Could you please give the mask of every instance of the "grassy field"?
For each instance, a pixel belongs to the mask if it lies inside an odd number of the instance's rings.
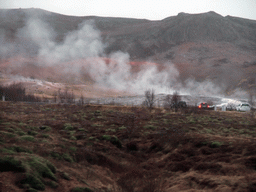
[[[146,108],[96,105],[64,105],[56,104],[46,105],[6,102],[0,102],[0,191],[63,191],[80,192],[84,191],[107,192],[129,192],[208,191],[256,191],[256,118],[247,113],[235,112],[200,111],[192,107],[177,113],[157,108],[149,112]]]

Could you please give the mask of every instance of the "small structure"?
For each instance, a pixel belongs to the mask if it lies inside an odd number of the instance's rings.
[[[222,111],[226,111],[226,105],[222,105]]]

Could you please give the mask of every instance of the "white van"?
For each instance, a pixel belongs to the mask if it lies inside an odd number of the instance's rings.
[[[240,103],[236,108],[237,111],[250,111],[251,109],[251,108],[250,104],[246,103]]]

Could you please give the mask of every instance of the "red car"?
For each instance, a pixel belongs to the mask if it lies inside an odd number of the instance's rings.
[[[207,103],[203,102],[201,103],[199,103],[198,106],[199,109],[209,109],[209,105]]]

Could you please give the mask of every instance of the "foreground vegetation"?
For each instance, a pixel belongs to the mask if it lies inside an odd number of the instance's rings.
[[[130,192],[173,191],[256,191],[256,120],[246,113],[231,112],[199,111],[193,107],[176,113],[159,109],[149,109],[138,107],[96,106],[90,105],[85,106],[58,104],[46,105],[6,102],[0,102],[0,186],[2,191],[70,191],[74,192],[81,191],[125,191]]]

